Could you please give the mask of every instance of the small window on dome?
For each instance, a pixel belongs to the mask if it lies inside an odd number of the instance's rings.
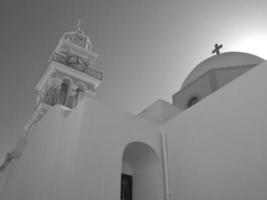
[[[187,104],[187,108],[191,107],[192,106],[197,103],[200,99],[198,97],[194,96],[190,98]]]

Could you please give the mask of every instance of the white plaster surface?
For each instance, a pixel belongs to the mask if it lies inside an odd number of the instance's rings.
[[[248,66],[246,67],[228,68],[220,69],[216,70],[215,73],[217,82],[219,87],[221,87],[235,79],[244,73],[253,68],[251,67],[253,66]]]
[[[122,167],[121,172],[125,174],[132,175],[133,175],[133,170],[130,164],[127,162],[123,160],[122,163]]]
[[[266,89],[267,61],[249,71],[183,112],[172,110],[172,106],[165,102],[159,100],[138,116],[110,108],[92,99],[85,98],[72,111],[59,105],[52,107],[34,129],[19,161],[11,165],[12,173],[5,184],[0,183],[3,188],[0,200],[87,200],[120,199],[120,185],[121,173],[127,171],[134,175],[134,191],[133,200],[159,200],[164,199],[163,163],[161,137],[161,130],[167,134],[169,180],[171,188],[172,199],[195,200],[267,200],[267,148],[266,144],[267,138],[266,132],[267,128],[267,100]]]
[[[162,163],[161,153],[160,132],[150,123],[124,112],[113,110],[93,100],[85,99],[71,112],[60,106],[52,107],[35,128],[24,152],[16,167],[12,178],[7,184],[1,195],[1,200],[48,200],[73,200],[96,199],[94,200],[111,199],[120,199],[120,184],[122,157],[125,148],[127,144],[138,141],[150,146],[158,157],[159,163]],[[158,181],[154,181],[153,177],[144,180],[142,184],[147,185],[157,191],[158,196],[147,196],[149,191],[144,187],[139,195],[145,197],[149,200],[162,199],[164,194],[163,189],[163,180],[162,165],[159,164],[157,168]],[[154,165],[148,163],[144,169],[153,171]],[[134,172],[142,172],[142,167]]]
[[[266,89],[267,81],[266,77],[267,71],[267,63],[264,62],[225,86],[200,102],[182,113],[162,126],[168,135],[168,149],[170,176],[173,192],[173,199],[194,200],[263,200],[267,199],[267,148],[266,144],[267,138],[266,132],[267,128],[267,108],[266,104],[267,100]]]
[[[162,100],[158,100],[155,102],[139,114],[138,113],[138,117],[145,119],[154,123],[160,125],[166,122],[178,114],[183,111],[183,110],[178,107],[171,104]]]

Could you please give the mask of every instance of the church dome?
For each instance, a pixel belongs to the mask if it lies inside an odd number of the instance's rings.
[[[239,66],[256,65],[264,61],[263,59],[257,56],[248,53],[238,52],[225,52],[227,53],[223,53],[210,57],[198,64],[196,68],[192,71],[190,73],[186,78],[182,85],[182,89],[183,88],[187,85],[195,80],[199,77],[207,72],[212,69],[226,68],[230,67],[228,68]]]

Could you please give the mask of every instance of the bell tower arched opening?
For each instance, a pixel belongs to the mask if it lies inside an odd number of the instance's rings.
[[[72,84],[71,80],[70,80],[66,78],[64,78],[61,85],[59,99],[59,104],[64,105],[68,107],[70,106],[68,106],[69,102],[69,94],[70,88]]]

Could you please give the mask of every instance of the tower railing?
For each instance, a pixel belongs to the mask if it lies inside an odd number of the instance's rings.
[[[84,73],[93,77],[97,79],[102,81],[103,79],[103,72],[101,72],[93,68],[89,67],[88,63],[84,69],[79,69],[74,67],[69,64],[67,56],[64,56],[57,53],[53,53],[55,54],[53,55],[52,60],[58,62],[67,66],[74,69]]]

